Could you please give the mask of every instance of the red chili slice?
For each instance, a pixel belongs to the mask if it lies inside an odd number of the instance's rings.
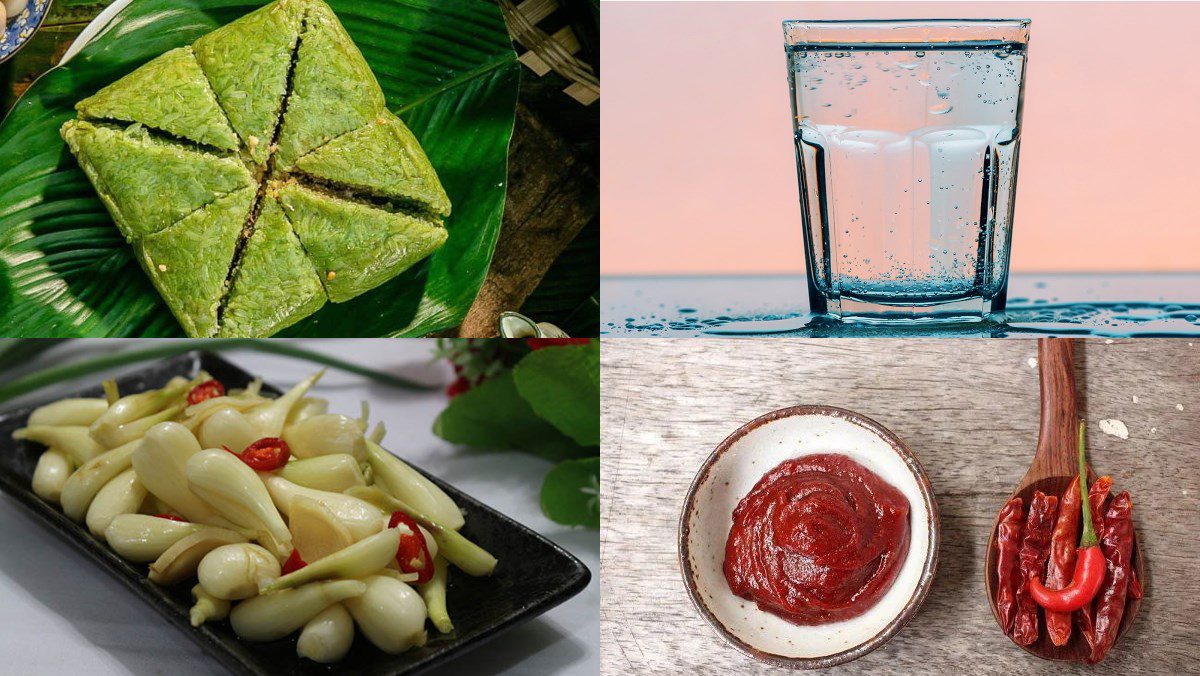
[[[195,386],[189,393],[187,399],[189,405],[194,405],[209,399],[226,395],[225,387],[218,381],[214,379],[210,379]]]
[[[257,471],[272,471],[285,465],[290,457],[290,448],[286,442],[279,438],[264,438],[256,441],[249,446],[239,455],[240,459],[253,469]]]
[[[400,524],[406,525],[412,534],[402,534],[396,556],[396,560],[401,570],[406,573],[416,573],[419,578],[415,581],[419,584],[427,582],[432,578],[434,571],[432,559],[426,541],[417,524],[410,516],[402,512],[398,511],[393,513],[389,521],[389,528],[394,528]]]
[[[307,563],[303,561],[297,549],[293,549],[289,557],[283,565],[281,569],[281,574],[285,575],[305,567]]]
[[[154,517],[180,522],[187,523],[186,519],[182,518],[178,516],[169,514],[162,513],[160,514],[155,514]]]

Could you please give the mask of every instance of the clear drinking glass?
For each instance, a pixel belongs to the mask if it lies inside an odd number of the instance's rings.
[[[850,320],[979,320],[1003,311],[1006,299],[1029,20],[784,21],[811,304],[812,311]]]

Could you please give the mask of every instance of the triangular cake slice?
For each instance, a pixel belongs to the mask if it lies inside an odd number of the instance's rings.
[[[138,124],[124,130],[72,119],[63,125],[61,133],[94,185],[121,232],[130,241],[163,229],[222,196],[253,184],[252,176],[243,163],[234,156],[225,157],[189,149],[157,139]]]
[[[214,94],[190,47],[182,47],[170,51],[148,62],[129,74],[76,104],[76,110],[82,117],[139,123],[181,138],[223,150],[234,151],[239,148],[239,139],[230,126],[217,102]]]
[[[293,77],[293,87],[288,101],[275,162],[278,169],[290,170],[299,157],[336,137],[356,129],[375,119],[384,109],[384,96],[376,79],[361,53],[330,8],[318,0],[312,0],[305,21]]]
[[[278,191],[286,213],[311,260],[316,266],[331,301],[342,302],[355,297],[389,280],[431,254],[445,242],[448,233],[434,217],[394,213],[305,188],[293,183],[284,186]]]
[[[135,243],[137,258],[188,335],[192,337],[212,337],[217,331],[218,308],[225,291],[228,271],[233,260],[239,237],[248,217],[256,192],[255,187],[247,187],[221,198],[162,231],[145,237]]]
[[[419,206],[423,210],[445,217],[450,214],[450,201],[425,153],[414,135],[398,117],[385,109],[376,119],[357,130],[339,137],[301,158],[296,165],[299,170],[312,176],[376,195]]]
[[[308,3],[301,0],[280,0],[259,9],[198,39],[193,46],[198,62],[212,84],[216,97],[255,163],[264,165],[270,153],[269,149],[282,109],[293,52],[301,30],[303,16]]]
[[[305,255],[300,243],[283,213],[277,200],[269,194],[264,197],[261,212],[245,248],[239,269],[235,274],[219,333],[220,337],[268,337],[317,311],[326,302],[326,296],[315,268]]]

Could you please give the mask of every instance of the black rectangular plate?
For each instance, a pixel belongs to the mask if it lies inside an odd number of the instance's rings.
[[[276,642],[255,644],[240,640],[225,621],[192,628],[189,621],[192,582],[163,588],[148,581],[147,566],[124,561],[82,527],[66,517],[56,506],[46,503],[31,491],[31,478],[43,446],[12,440],[12,431],[23,426],[34,406],[0,412],[0,489],[14,497],[26,509],[111,574],[230,670],[246,674],[415,674],[429,669],[553,608],[586,588],[591,574],[579,560],[539,534],[431,476],[465,512],[466,524],[461,533],[496,556],[500,563],[491,577],[472,578],[451,567],[447,603],[456,632],[444,637],[431,629],[427,645],[395,656],[380,652],[359,633],[345,661],[327,666],[296,657],[296,635]],[[162,386],[177,374],[190,377],[203,369],[229,387],[245,387],[254,376],[212,353],[195,352],[164,360],[117,380],[121,392],[131,393]],[[103,396],[100,386],[62,395],[92,397]],[[264,384],[263,392],[278,394],[278,390]]]

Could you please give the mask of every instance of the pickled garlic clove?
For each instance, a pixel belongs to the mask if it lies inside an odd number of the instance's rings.
[[[353,486],[362,486],[366,483],[359,463],[353,455],[343,454],[326,455],[293,461],[284,466],[279,475],[295,484],[308,488],[339,493]],[[292,447],[293,453],[296,447]]]
[[[256,473],[236,456],[224,450],[208,449],[192,455],[187,461],[185,471],[189,486],[194,493],[234,524],[257,532],[259,540],[281,560],[285,559],[292,550],[291,535],[262,481]]]
[[[150,429],[132,456],[132,464],[143,484],[150,493],[170,505],[189,521],[224,525],[229,522],[219,516],[217,511],[192,491],[185,470],[189,459],[202,450],[199,443],[189,430],[179,423],[167,422],[156,425]]]
[[[324,374],[322,370],[303,380],[282,396],[277,399],[268,401],[245,412],[246,418],[257,431],[259,438],[266,437],[280,437],[292,409],[304,396],[307,392],[320,378]]]
[[[231,604],[228,600],[216,598],[206,593],[199,583],[192,588],[192,595],[195,602],[189,613],[190,622],[193,627],[198,627],[208,621],[217,621],[225,619],[229,613]]]
[[[305,624],[297,642],[297,656],[325,664],[334,663],[343,659],[351,647],[354,636],[354,624],[352,616],[342,603],[335,603],[318,614]]]
[[[260,642],[282,638],[301,628],[322,611],[334,604],[363,594],[368,587],[364,582],[356,580],[334,580],[311,583],[295,588],[257,596],[241,602],[234,607],[229,616],[231,626],[237,635],[246,640]]]
[[[118,515],[135,514],[146,497],[147,491],[138,479],[135,471],[131,467],[107,483],[96,495],[88,509],[85,522],[89,530],[95,537],[103,539],[111,521]]]
[[[280,577],[280,563],[272,553],[260,546],[249,543],[238,543],[221,546],[211,551],[200,561],[197,571],[199,584],[208,595],[221,600],[238,600],[257,595],[259,587]]]
[[[372,468],[375,481],[381,484],[392,496],[449,528],[459,530],[464,524],[463,515],[454,501],[427,478],[381,447],[368,440],[366,446],[368,460]]]
[[[264,593],[291,588],[317,580],[333,578],[360,578],[377,572],[386,567],[390,561],[394,560],[401,536],[407,529],[389,528],[318,560],[309,562],[305,567],[288,574],[261,588]]]
[[[425,604],[429,618],[440,633],[447,634],[453,632],[454,628],[446,607],[447,561],[442,557],[435,557],[435,570],[433,578],[428,582],[420,586],[420,591]]]
[[[327,413],[329,404],[326,399],[313,397],[305,397],[300,400],[292,409],[286,422],[285,427],[302,421],[313,416]]]
[[[282,438],[288,443],[297,458],[311,458],[334,454],[347,454],[358,460],[364,460],[366,451],[366,442],[360,421],[340,414],[321,414],[310,417],[286,427]]]
[[[31,482],[34,493],[44,500],[59,505],[63,488],[74,468],[70,458],[67,454],[51,448],[41,454],[34,471]]]
[[[186,536],[167,549],[150,567],[149,579],[157,584],[170,585],[178,583],[194,576],[201,561],[208,553],[220,546],[245,542],[245,538],[236,532],[216,527],[207,527]]]
[[[13,434],[13,440],[28,440],[56,449],[67,454],[76,466],[82,465],[105,452],[106,448],[95,441],[91,436],[87,426],[63,426],[32,425],[16,430]]]
[[[293,498],[290,504],[289,523],[293,544],[303,561],[310,562],[323,558],[353,544],[354,539],[348,530],[327,507],[312,498],[300,495]]]
[[[372,504],[345,494],[306,488],[293,483],[280,476],[272,476],[263,474],[264,481],[274,503],[282,512],[290,518],[291,503],[295,497],[302,496],[315,500],[325,506],[347,529],[355,541],[359,540],[385,529],[388,515]]]
[[[390,654],[398,654],[412,647],[423,645],[427,637],[425,629],[426,609],[421,597],[409,585],[387,576],[372,576],[365,580],[366,590],[362,595],[343,602],[364,634],[377,647]]]
[[[101,398],[72,398],[57,401],[37,408],[29,416],[28,425],[73,426],[89,426],[99,418],[108,408],[107,400]]]
[[[116,516],[112,519],[104,534],[105,539],[117,554],[129,561],[139,563],[151,562],[158,558],[172,546],[184,538],[207,528],[205,525],[188,522],[180,522],[142,514],[126,514]]]
[[[255,429],[246,419],[242,413],[232,407],[224,407],[216,410],[201,423],[197,431],[197,437],[203,448],[228,448],[234,452],[239,453],[259,438]]]
[[[134,441],[101,454],[80,466],[64,483],[61,495],[61,505],[65,514],[75,521],[83,520],[92,502],[101,489],[114,478],[131,467],[132,457],[141,442]]]
[[[114,448],[144,436],[151,427],[172,419],[182,413],[186,405],[184,397],[194,383],[182,378],[175,378],[163,388],[125,396],[117,400],[97,419],[90,425],[90,435],[105,448]]]

